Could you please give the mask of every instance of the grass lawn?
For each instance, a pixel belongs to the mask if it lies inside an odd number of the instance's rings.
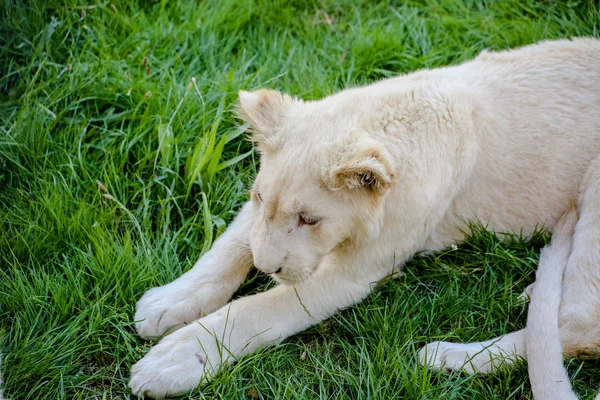
[[[309,100],[320,98],[340,89],[423,68],[454,64],[472,58],[483,49],[505,49],[545,39],[587,35],[600,36],[600,4],[594,0],[550,1],[539,0],[362,2],[346,0],[280,1],[209,0],[205,1],[30,1],[3,0],[0,8],[0,329],[5,395],[13,399],[127,399],[129,369],[152,345],[136,337],[132,320],[136,300],[149,288],[169,282],[189,268],[223,230],[246,198],[258,161],[233,115],[238,89],[275,88]],[[501,240],[477,226],[465,245],[409,262],[404,276],[379,288],[365,301],[267,351],[244,358],[188,398],[283,399],[532,399],[525,365],[488,376],[434,373],[418,366],[418,348],[432,340],[469,341],[486,339],[524,327],[527,308],[516,298],[532,280],[539,250],[546,238]],[[596,393],[600,363],[594,359],[567,361],[576,390],[587,399]],[[236,295],[263,290],[272,283],[256,273]]]

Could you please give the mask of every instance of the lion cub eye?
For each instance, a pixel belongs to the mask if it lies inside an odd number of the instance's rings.
[[[307,225],[314,225],[318,223],[321,219],[322,218],[312,216],[305,214],[299,214],[298,219],[298,226]]]
[[[261,201],[259,202],[263,202],[263,200],[261,194],[258,192],[256,192],[257,198]]]

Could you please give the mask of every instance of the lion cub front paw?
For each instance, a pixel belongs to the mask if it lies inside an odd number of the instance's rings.
[[[176,281],[166,285],[148,290],[137,303],[135,317],[137,334],[144,338],[156,338],[165,334],[170,333],[203,316],[211,313],[225,304],[229,300],[230,294],[226,293],[213,283],[197,283],[193,285]]]
[[[133,394],[139,397],[148,396],[158,399],[179,394],[190,391],[197,387],[207,372],[215,370],[214,366],[219,365],[219,355],[214,351],[211,340],[204,340],[205,344],[200,342],[203,333],[207,336],[206,332],[199,332],[198,326],[190,325],[166,337],[149,351],[142,359],[132,366],[131,377],[129,385]],[[207,358],[207,350],[214,359],[212,365]]]

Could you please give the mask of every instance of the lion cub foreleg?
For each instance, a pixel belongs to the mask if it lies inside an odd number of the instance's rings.
[[[166,285],[148,290],[137,303],[135,316],[137,333],[141,336],[147,338],[160,336],[167,332],[171,332],[193,321],[218,309],[226,303],[244,280],[252,264],[252,254],[249,247],[248,237],[252,222],[252,203],[247,203],[242,209],[234,221],[228,228],[217,240],[211,249],[198,260],[192,269],[174,281]]]
[[[341,309],[352,305],[366,297],[377,282],[385,276],[385,272],[359,277],[346,271],[344,266],[322,265],[316,273],[305,281],[294,286],[280,285],[268,291],[235,300],[214,313],[184,327],[166,337],[149,351],[145,357],[132,367],[130,385],[134,394],[161,397],[185,392],[196,388],[202,379],[211,377],[220,367],[262,347],[272,345],[331,316]]]

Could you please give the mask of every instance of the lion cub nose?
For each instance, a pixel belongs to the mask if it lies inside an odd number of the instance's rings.
[[[276,274],[282,271],[282,267],[286,259],[286,254],[282,251],[272,247],[262,248],[258,247],[253,253],[253,259],[255,267],[266,274]]]
[[[263,272],[267,274],[277,274],[281,272],[282,268],[282,267],[278,265],[274,265],[272,266],[261,264],[257,264],[255,261],[255,264],[256,268]]]

